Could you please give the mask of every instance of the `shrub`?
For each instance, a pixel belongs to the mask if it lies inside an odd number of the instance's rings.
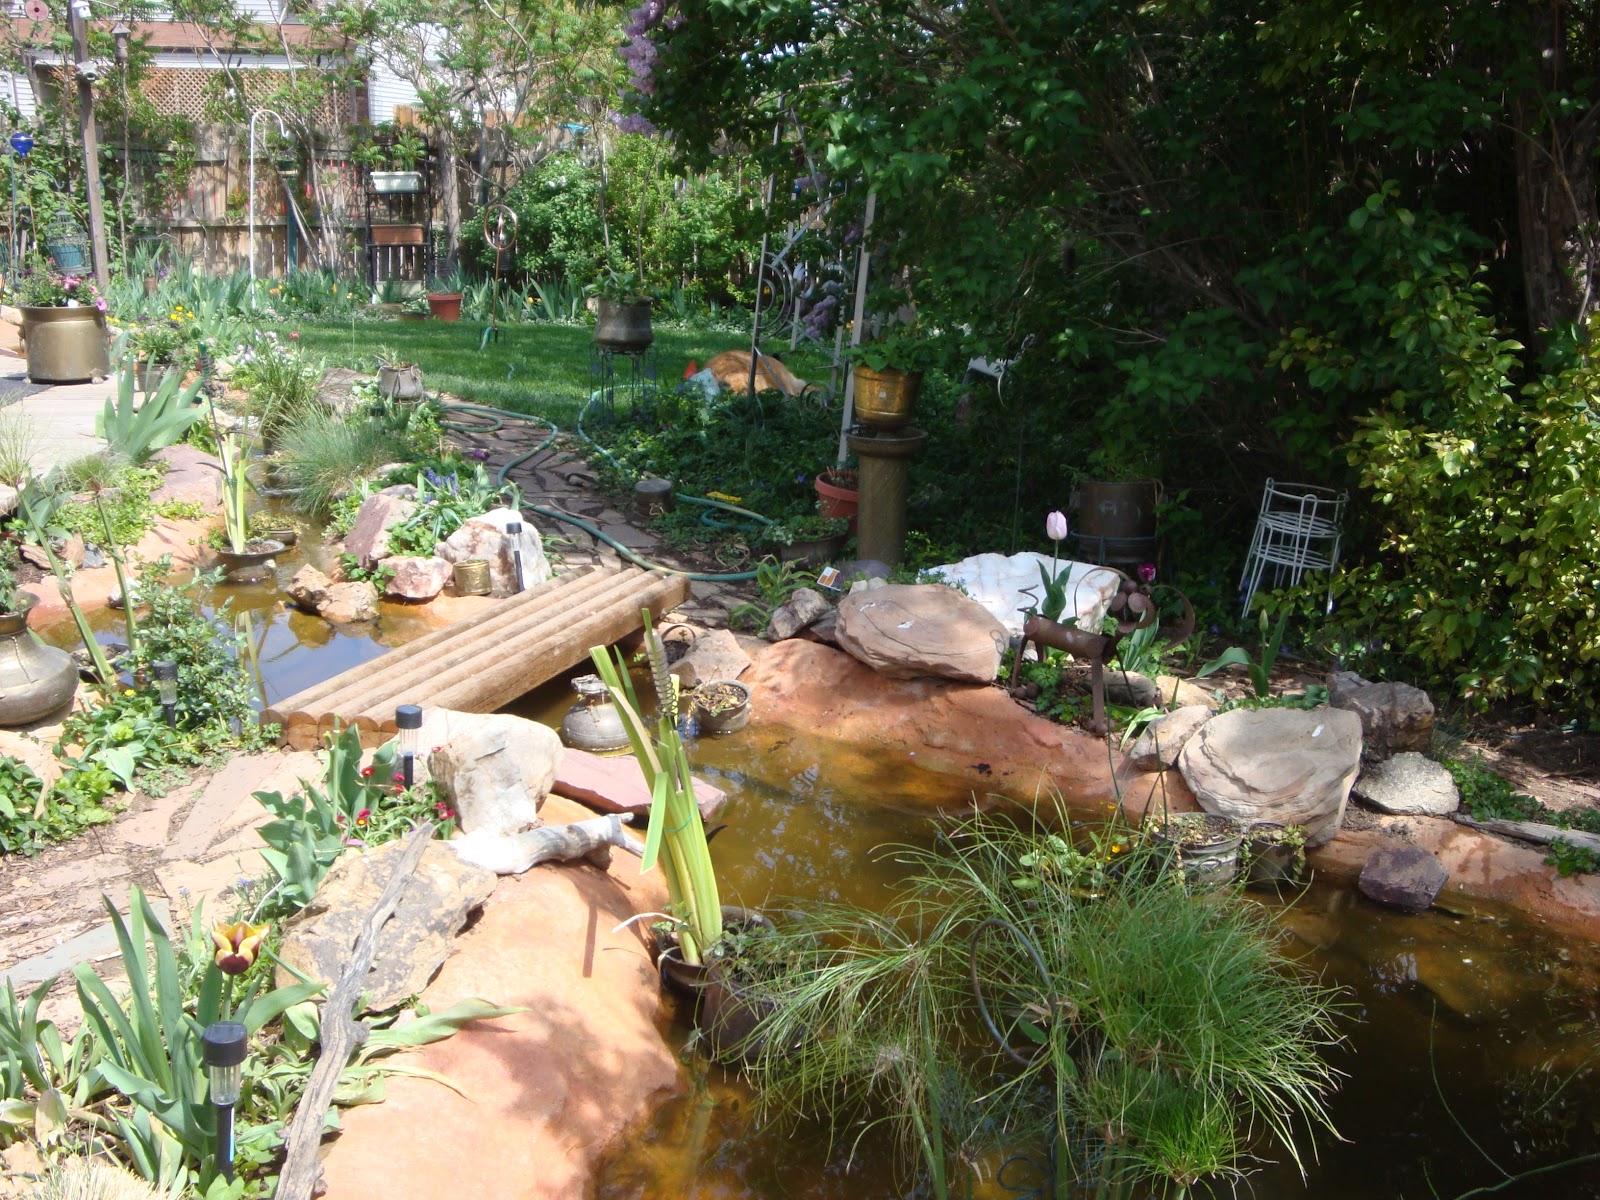
[[[314,515],[326,514],[337,497],[351,490],[355,482],[382,465],[408,457],[409,446],[403,433],[363,412],[341,413],[318,401],[297,409],[293,417],[285,421],[276,441],[280,467],[290,486],[301,491],[295,505],[303,512]]]

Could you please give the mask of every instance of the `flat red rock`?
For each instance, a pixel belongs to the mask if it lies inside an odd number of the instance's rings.
[[[568,747],[558,762],[553,789],[554,794],[569,797],[601,813],[626,812],[643,817],[649,810],[651,797],[639,767],[631,756],[606,757]],[[726,793],[712,785],[696,779],[694,788],[703,820],[710,821],[720,813],[727,801]]]

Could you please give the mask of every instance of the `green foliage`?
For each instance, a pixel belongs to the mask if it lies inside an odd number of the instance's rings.
[[[1280,651],[1290,612],[1285,608],[1269,631],[1267,613],[1263,610],[1259,615],[1260,643],[1260,660],[1253,659],[1245,648],[1236,646],[1228,648],[1217,658],[1201,667],[1196,673],[1196,678],[1204,678],[1228,666],[1246,666],[1255,696],[1264,699],[1271,695],[1271,673]]]
[[[1537,823],[1600,834],[1600,810],[1588,807],[1560,810],[1550,809],[1528,794],[1517,791],[1507,780],[1486,768],[1480,759],[1464,760],[1446,758],[1440,761],[1450,772],[1460,793],[1462,808],[1477,821],[1504,820]]]
[[[774,612],[780,607],[799,589],[813,585],[817,576],[799,564],[767,558],[758,563],[755,569],[755,584],[760,599],[741,603],[729,612],[730,624],[745,626],[758,634],[763,634]]]
[[[377,845],[404,836],[425,822],[436,823],[440,837],[447,838],[453,832],[455,815],[431,784],[406,790],[397,763],[396,745],[391,742],[376,751],[369,766],[363,767],[359,730],[354,725],[327,735],[327,764],[320,786],[302,779],[300,791],[286,797],[276,792],[257,792],[254,797],[277,817],[258,831],[268,847],[260,852],[276,877],[273,912],[289,915],[308,904],[333,863],[348,847]]]
[[[295,502],[301,511],[314,516],[328,513],[337,498],[351,493],[354,483],[371,474],[377,467],[409,457],[410,445],[402,430],[358,407],[342,414],[327,404],[315,403],[287,419],[277,439],[278,464],[289,486],[300,490]]]
[[[134,379],[130,360],[124,358],[117,366],[117,389],[115,403],[109,396],[96,422],[96,434],[106,438],[114,452],[135,463],[143,462],[157,450],[179,442],[204,411],[198,399],[200,381],[184,386],[181,371],[164,372],[157,387],[145,394],[136,408],[134,397]]]
[[[415,476],[415,509],[401,522],[389,530],[389,546],[392,554],[431,556],[436,544],[448,538],[466,521],[503,505],[513,508],[520,507],[520,494],[514,485],[503,485],[492,478],[482,465],[474,467],[471,475],[464,478],[458,469],[442,475],[428,467]]]
[[[132,467],[126,461],[104,452],[63,464],[50,482],[68,492],[91,494],[89,502],[75,501],[62,506],[57,517],[59,530],[79,535],[86,543],[107,548],[106,524],[110,529],[109,544],[118,547],[130,547],[137,544],[153,527],[156,513],[150,497],[163,481],[164,471],[158,467]]]
[[[47,795],[38,776],[17,758],[0,758],[0,852],[33,856],[50,843],[67,840],[90,827],[111,821],[115,814],[99,803],[97,798],[80,798],[59,787]]]
[[[1558,838],[1550,843],[1548,856],[1544,859],[1545,865],[1554,866],[1563,879],[1579,874],[1591,874],[1600,873],[1600,853],[1590,847],[1574,843],[1567,839]]]
[[[622,719],[631,749],[652,797],[641,871],[660,864],[667,887],[682,957],[686,963],[697,964],[722,939],[723,929],[719,893],[703,820],[697,800],[687,752],[678,729],[679,679],[668,673],[664,646],[647,610],[642,610],[645,650],[660,712],[653,733],[645,723],[623,655],[602,646],[592,647],[590,657]]]
[[[836,905],[786,917],[753,953],[785,964],[780,972],[751,971],[746,997],[772,1008],[753,1034],[749,1072],[766,1112],[845,1125],[887,1121],[925,1170],[935,1196],[965,1194],[952,1169],[991,1151],[1041,1143],[1052,1146],[1062,1195],[1070,1177],[1188,1186],[1202,1178],[1236,1174],[1267,1132],[1297,1162],[1299,1130],[1329,1126],[1324,1102],[1337,1077],[1318,1052],[1340,1040],[1333,1023],[1337,995],[1281,954],[1268,912],[1230,897],[1192,897],[1131,830],[1112,827],[1076,845],[1045,830],[1019,830],[991,816],[966,821],[933,849],[898,846],[893,853],[912,873],[896,903],[885,916]],[[996,1041],[981,1035],[988,1017]]]

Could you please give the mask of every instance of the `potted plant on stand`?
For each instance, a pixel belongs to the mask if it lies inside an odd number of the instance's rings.
[[[427,293],[426,301],[432,316],[440,321],[455,322],[460,320],[463,297],[466,280],[458,268],[435,279],[433,288]]]
[[[856,420],[875,429],[894,430],[909,424],[926,369],[937,364],[940,356],[934,343],[919,334],[915,326],[901,324],[880,337],[856,347],[851,354],[854,382],[854,415]]]
[[[596,301],[596,322],[594,330],[594,342],[600,349],[624,353],[638,353],[648,348],[654,341],[650,313],[651,299],[637,274],[631,271],[612,270],[588,290]]]
[[[61,275],[37,261],[15,286],[14,299],[22,314],[21,335],[27,358],[29,380],[38,383],[82,382],[109,375],[110,367],[105,320],[106,303],[92,279]]]

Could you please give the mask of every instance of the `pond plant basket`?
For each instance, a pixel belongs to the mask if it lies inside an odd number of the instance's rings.
[[[1148,819],[1146,829],[1156,844],[1168,849],[1179,863],[1190,886],[1202,890],[1225,887],[1238,877],[1243,830],[1238,823],[1225,816],[1200,812],[1171,813],[1164,818],[1155,816]]]

